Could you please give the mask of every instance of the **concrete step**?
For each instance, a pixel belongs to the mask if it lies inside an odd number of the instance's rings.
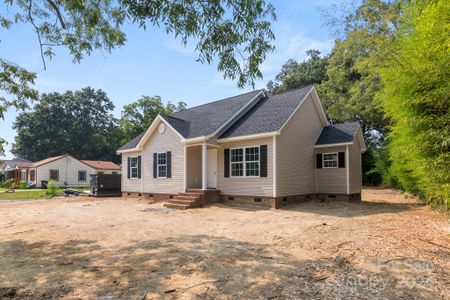
[[[187,209],[192,207],[190,205],[180,204],[170,203],[166,203],[165,202],[164,207],[174,209],[178,209],[183,210]]]

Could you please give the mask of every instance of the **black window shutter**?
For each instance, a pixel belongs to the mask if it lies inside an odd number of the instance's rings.
[[[224,149],[224,176],[225,178],[229,178],[230,176],[230,149]]]
[[[130,165],[131,157],[128,157],[127,160],[127,178],[130,179]]]
[[[138,177],[140,180],[141,176],[141,156],[138,156]]]
[[[339,168],[345,168],[345,152],[339,152],[338,155],[338,164]]]
[[[153,153],[153,178],[157,178],[157,153]]]
[[[171,151],[168,151],[167,154],[167,176],[165,177],[170,178],[171,178],[171,168],[172,164],[171,159]]]
[[[322,167],[322,154],[316,154],[316,167],[317,169],[321,169]]]
[[[267,145],[261,145],[260,148],[260,177],[267,177]]]

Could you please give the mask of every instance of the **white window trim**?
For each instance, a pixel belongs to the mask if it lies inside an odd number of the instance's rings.
[[[157,178],[160,179],[166,179],[167,177],[167,152],[157,152]],[[165,166],[166,168],[166,176],[162,177],[163,176],[159,176],[159,166]],[[165,158],[166,162],[165,164],[159,164],[159,157],[158,159],[159,154],[165,154]]]
[[[134,179],[132,180],[139,179],[139,174],[138,157],[139,156],[130,156],[130,167],[129,165],[130,171],[130,179]],[[132,167],[131,165],[131,161],[134,157],[136,160],[136,167]],[[135,168],[136,168],[136,177],[133,177],[133,174],[132,169]]]
[[[329,152],[327,153],[322,153],[322,168],[329,169],[339,168],[339,156],[338,152]],[[331,154],[335,154],[336,156],[336,166],[325,166],[325,161],[334,161],[334,159],[329,159],[325,160],[325,155],[329,155]]]
[[[230,148],[229,158],[230,166],[229,165],[230,178],[260,178],[261,169],[260,158],[261,160],[260,145],[256,145],[252,146],[240,147]],[[248,161],[251,163],[257,162],[258,164],[258,170],[259,175],[257,176],[246,176],[246,162],[247,164],[246,157],[246,149],[249,148],[256,148],[256,146],[259,150],[258,155],[258,160],[256,161]],[[232,162],[231,158],[232,156],[231,151],[237,149],[243,149],[243,159],[241,162]],[[232,173],[232,163],[236,164],[241,163],[243,164],[243,176],[233,176]]]

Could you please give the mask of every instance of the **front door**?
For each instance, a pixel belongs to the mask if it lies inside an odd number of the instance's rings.
[[[207,188],[216,188],[217,186],[217,149],[208,149],[207,152]]]

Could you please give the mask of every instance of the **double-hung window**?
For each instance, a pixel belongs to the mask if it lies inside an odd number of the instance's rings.
[[[167,153],[165,152],[163,153],[157,153],[157,172],[158,178],[166,178],[167,176]]]
[[[260,146],[256,147],[252,147],[231,149],[230,154],[230,159],[231,177],[260,177]]]
[[[49,170],[49,178],[50,180],[59,181],[59,170]]]
[[[78,171],[78,181],[81,182],[86,182],[87,172],[85,171]]]
[[[336,153],[323,153],[322,158],[322,162],[323,168],[338,168],[338,153],[334,152]]]
[[[138,157],[130,157],[130,178],[135,179],[139,178],[138,177]]]

